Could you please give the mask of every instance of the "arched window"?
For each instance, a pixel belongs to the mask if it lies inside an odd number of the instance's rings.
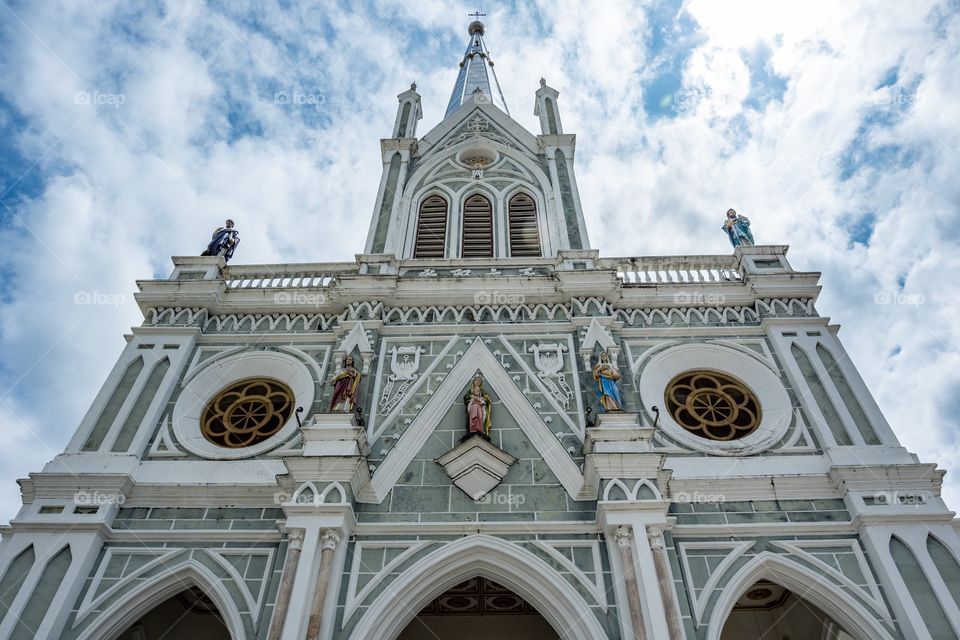
[[[541,251],[535,202],[531,197],[523,193],[519,193],[511,198],[508,205],[509,215],[509,231],[510,255],[514,257],[541,257]]]
[[[414,258],[444,258],[447,222],[447,202],[441,196],[433,195],[425,199],[421,204],[418,219],[414,252]]]
[[[493,240],[492,207],[490,201],[482,195],[473,195],[464,202],[463,217],[462,257],[466,258],[477,257],[493,257]]]

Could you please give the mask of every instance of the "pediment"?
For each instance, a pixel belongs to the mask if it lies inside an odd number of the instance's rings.
[[[493,105],[484,103],[478,104],[466,103],[427,133],[418,143],[420,157],[425,159],[444,149],[475,136],[484,137],[490,141],[520,150],[532,155],[537,153],[537,138],[509,116]]]
[[[581,470],[536,409],[482,340],[477,338],[457,361],[375,472],[369,485],[358,497],[363,502],[382,502],[400,478],[407,466],[424,446],[445,415],[455,406],[461,405],[464,390],[477,371],[483,375],[486,385],[501,401],[500,411],[508,411],[523,433],[570,496],[580,500],[596,498],[594,490],[586,484]],[[496,428],[496,414],[494,414],[494,431]]]

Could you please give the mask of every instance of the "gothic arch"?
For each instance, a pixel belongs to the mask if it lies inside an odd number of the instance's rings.
[[[96,617],[83,633],[76,640],[115,640],[129,627],[154,608],[176,594],[191,587],[198,587],[214,602],[232,638],[244,638],[245,634],[243,622],[231,596],[220,580],[207,569],[195,561],[189,560],[170,571],[160,575],[118,600]]]
[[[506,252],[505,257],[513,257],[513,249],[510,242],[511,214],[511,202],[517,196],[522,194],[530,198],[534,202],[536,225],[541,256],[551,255],[551,245],[546,215],[546,207],[542,196],[525,184],[519,183],[506,189],[502,194],[505,224],[506,242]]]
[[[402,242],[408,244],[410,248],[410,257],[416,253],[417,234],[420,220],[421,209],[427,199],[435,196],[443,199],[446,203],[446,211],[444,256],[449,256],[451,232],[451,225],[455,219],[453,207],[456,200],[456,192],[441,183],[432,183],[415,195],[413,207],[409,214],[407,226],[404,231],[404,238]]]
[[[388,235],[386,252],[401,254],[408,248],[411,256],[419,203],[435,189],[440,190],[451,200],[451,217],[456,211],[455,206],[462,206],[462,201],[456,204],[463,193],[463,188],[455,197],[442,181],[432,181],[424,185],[419,185],[420,180],[430,173],[438,164],[455,157],[460,151],[470,145],[472,141],[468,140],[441,150],[436,153],[428,152],[422,163],[405,180],[397,216],[391,223],[391,228]],[[530,173],[533,178],[528,187],[542,196],[535,199],[537,203],[546,212],[547,204],[553,202],[555,197],[552,185],[549,177],[534,159],[522,152],[492,140],[487,140],[488,145],[503,157],[511,160]],[[560,230],[547,228],[545,238],[549,238],[549,247],[555,250],[558,240],[554,237]],[[490,200],[497,207],[503,207],[499,193],[491,189],[495,194]],[[448,234],[455,234],[459,230],[455,227],[448,229]]]
[[[521,596],[545,618],[563,640],[595,640],[608,637],[593,612],[573,587],[542,560],[527,550],[489,535],[477,534],[459,539],[422,558],[404,571],[371,605],[356,626],[351,636],[352,640],[393,640],[418,613],[437,595],[471,577],[482,575],[496,581]]]
[[[791,590],[799,597],[813,604],[841,625],[858,640],[894,640],[889,632],[855,599],[840,589],[826,578],[802,565],[770,552],[764,552],[755,557],[730,578],[713,608],[705,640],[720,640],[721,634],[736,601],[746,589],[761,579],[767,579]]]

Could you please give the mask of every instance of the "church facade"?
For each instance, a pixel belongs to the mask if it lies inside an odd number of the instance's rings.
[[[147,640],[181,638],[389,640],[503,638],[591,640],[725,640],[763,638],[846,640],[944,640],[960,636],[960,544],[954,516],[939,496],[943,472],[903,449],[838,340],[838,327],[816,311],[819,274],[793,270],[785,246],[741,244],[730,255],[606,257],[590,247],[574,170],[576,138],[563,130],[557,91],[542,81],[534,96],[541,132],[528,132],[510,117],[479,22],[475,21],[442,122],[418,137],[422,106],[415,86],[400,94],[392,136],[381,141],[383,172],[364,252],[348,263],[228,265],[223,256],[175,257],[169,279],[138,282],[143,324],[133,329],[125,349],[65,451],[21,483],[23,507],[4,532],[0,555],[0,639]]]

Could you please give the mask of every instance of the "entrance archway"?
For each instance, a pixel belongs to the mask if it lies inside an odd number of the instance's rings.
[[[221,581],[207,569],[195,561],[187,561],[119,599],[108,607],[78,636],[78,640],[154,640],[137,629],[137,624],[145,619],[148,623],[154,611],[176,599],[179,594],[185,594],[186,602],[200,606],[199,600],[202,593],[205,607],[214,609],[217,613],[217,622],[225,631],[224,638],[244,638],[244,626],[228,591]],[[211,635],[160,636],[164,639],[202,637],[206,640],[222,640],[211,631]],[[203,628],[215,621],[207,619]]]
[[[762,579],[752,585],[738,598],[723,628],[720,640],[739,640],[745,638],[776,640],[783,638],[822,638],[830,640],[856,640],[820,609],[781,585]]]
[[[436,598],[411,621],[400,635],[397,640],[487,640],[491,638],[523,638],[527,640],[556,640],[558,634],[535,608],[509,589],[478,575],[451,588]]]
[[[765,552],[758,555],[738,571],[729,581],[714,606],[707,632],[706,640],[728,640],[725,626],[741,599],[757,583],[765,584],[772,583],[790,592],[810,607],[810,611],[818,610],[825,618],[824,624],[835,633],[824,637],[836,640],[843,637],[836,634],[839,629],[855,640],[893,640],[891,635],[863,605],[844,591],[838,588],[824,576],[804,566],[769,552]],[[749,635],[740,637],[754,637]]]
[[[354,629],[351,640],[396,640],[414,618],[441,594],[473,577],[482,576],[520,597],[533,608],[549,623],[557,637],[563,640],[595,640],[608,637],[590,606],[566,580],[548,564],[522,547],[492,536],[479,534],[459,539],[418,560],[390,584],[370,605]]]
[[[207,640],[232,640],[229,631],[215,604],[203,591],[196,587],[191,587],[167,599],[148,612],[120,635],[118,640],[192,640],[196,638]]]

